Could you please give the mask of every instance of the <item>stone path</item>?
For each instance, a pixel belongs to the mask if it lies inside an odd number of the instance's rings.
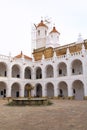
[[[5,100],[0,100],[0,130],[87,130],[87,103],[86,99],[85,101],[65,100],[52,100],[53,104],[54,105],[48,106],[33,106],[18,107],[14,107],[6,106],[7,101]]]

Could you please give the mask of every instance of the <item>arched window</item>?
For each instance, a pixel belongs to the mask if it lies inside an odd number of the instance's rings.
[[[40,30],[38,30],[38,34],[40,37]]]
[[[66,76],[67,74],[67,67],[65,63],[64,62],[60,62],[62,63],[59,63],[58,68],[58,76]]]
[[[20,78],[20,69],[19,65],[13,65],[12,70],[12,77],[16,78]]]
[[[82,66],[82,62],[79,60],[77,59],[73,61],[71,67],[72,65],[71,69],[72,67],[72,75],[78,75],[83,73]]]
[[[40,67],[37,67],[36,72],[36,79],[41,79],[42,77],[42,71]]]
[[[46,77],[49,78],[53,77],[54,76],[53,67],[52,65],[47,65],[46,68]]]
[[[31,79],[31,68],[30,67],[26,67],[25,70],[25,71],[24,75],[25,79]]]

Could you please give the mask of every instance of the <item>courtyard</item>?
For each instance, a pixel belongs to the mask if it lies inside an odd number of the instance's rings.
[[[59,100],[55,99],[57,100],[52,100],[53,104],[49,106],[13,106],[9,106],[5,105],[9,102],[6,100],[0,100],[0,130],[87,130],[87,100],[80,101],[76,100],[63,100],[61,99]]]

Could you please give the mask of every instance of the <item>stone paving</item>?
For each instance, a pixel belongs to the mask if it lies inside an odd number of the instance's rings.
[[[26,106],[20,107],[6,106],[7,102],[6,100],[0,100],[0,130],[87,130],[87,102],[86,100],[82,101],[68,100],[52,100],[53,104],[50,106]]]

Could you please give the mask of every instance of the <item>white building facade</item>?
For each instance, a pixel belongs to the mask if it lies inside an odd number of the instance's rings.
[[[78,43],[74,43],[63,46],[59,46],[59,37],[60,33],[53,26],[53,30],[48,34],[47,31],[48,27],[41,21],[36,28],[36,48],[33,53],[33,59],[21,53],[15,57],[7,56],[0,55],[0,96],[1,98],[6,97],[13,97],[11,98],[18,97],[28,97],[28,91],[27,86],[34,86],[34,89],[31,90],[31,96],[34,97],[34,96],[39,97],[43,97],[56,98],[60,97],[67,98],[73,98],[73,97],[78,100],[82,100],[87,98],[87,53],[86,46],[87,40],[84,40]],[[49,49],[50,47],[53,51],[53,55],[48,58],[46,56],[46,52],[45,54],[46,49]],[[37,53],[41,55],[42,56],[38,61],[37,57]],[[63,50],[63,52],[67,52],[61,55],[60,54]],[[75,51],[75,47],[77,47],[76,49]],[[80,51],[78,51],[79,49],[80,47]],[[42,53],[43,51],[44,49],[44,53]],[[58,54],[57,52],[58,50],[59,52]],[[40,36],[41,33],[41,38]]]

